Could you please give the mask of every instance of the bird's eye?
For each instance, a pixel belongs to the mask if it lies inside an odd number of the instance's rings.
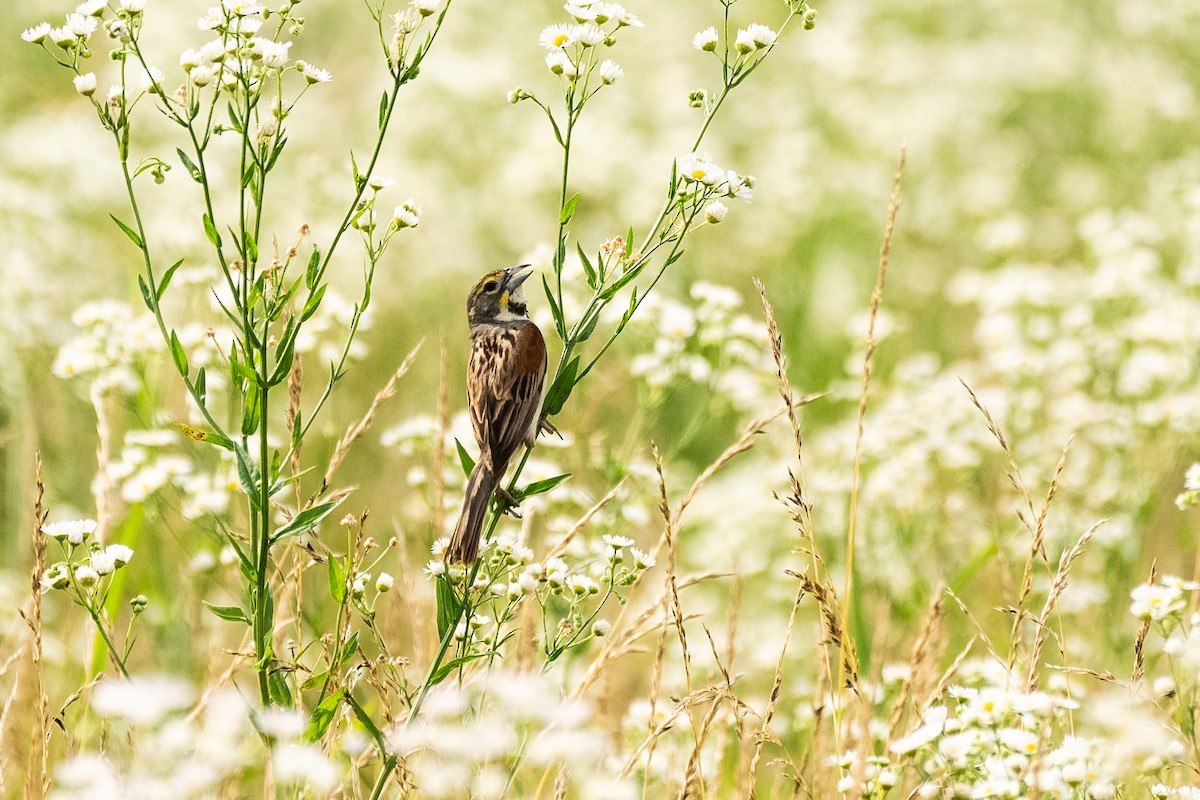
[[[493,280],[489,280],[489,281],[485,283],[483,287],[483,291],[487,292],[491,292],[495,291],[497,287],[497,283]]]

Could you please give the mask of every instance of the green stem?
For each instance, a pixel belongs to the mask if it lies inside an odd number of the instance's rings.
[[[111,640],[101,618],[96,610],[91,604],[84,603],[113,661],[116,665],[124,678],[128,679],[130,677],[123,657]]]

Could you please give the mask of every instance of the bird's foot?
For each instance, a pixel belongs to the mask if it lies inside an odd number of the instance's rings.
[[[498,486],[494,493],[500,507],[501,513],[510,515],[517,519],[521,519],[521,514],[518,508],[520,502],[508,490],[503,487]]]
[[[560,431],[546,418],[542,418],[539,423],[539,432],[556,436],[562,441],[563,437]]]

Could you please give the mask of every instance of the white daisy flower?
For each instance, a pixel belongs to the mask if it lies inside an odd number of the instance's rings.
[[[557,23],[544,28],[539,37],[539,44],[553,52],[574,44],[579,40],[582,26],[573,24]]]
[[[73,78],[74,87],[78,93],[84,96],[90,96],[95,93],[97,86],[97,81],[95,73],[89,73],[78,75]]]
[[[605,60],[600,66],[599,71],[600,77],[604,84],[611,85],[616,83],[624,77],[624,71],[617,63],[611,60]]]
[[[719,223],[724,219],[728,212],[728,208],[724,204],[719,201],[713,201],[705,207],[704,211],[706,223],[715,224]]]
[[[715,27],[711,26],[695,34],[692,41],[692,46],[699,50],[711,52],[716,50],[719,40],[719,36]]]
[[[52,26],[47,22],[43,22],[22,32],[21,37],[23,41],[35,44],[40,44],[51,34]]]

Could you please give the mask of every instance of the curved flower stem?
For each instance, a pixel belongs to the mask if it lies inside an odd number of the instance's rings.
[[[124,678],[129,679],[130,675],[127,669],[124,656],[116,647],[109,635],[104,623],[97,610],[89,602],[84,604],[96,627],[112,660]]]

